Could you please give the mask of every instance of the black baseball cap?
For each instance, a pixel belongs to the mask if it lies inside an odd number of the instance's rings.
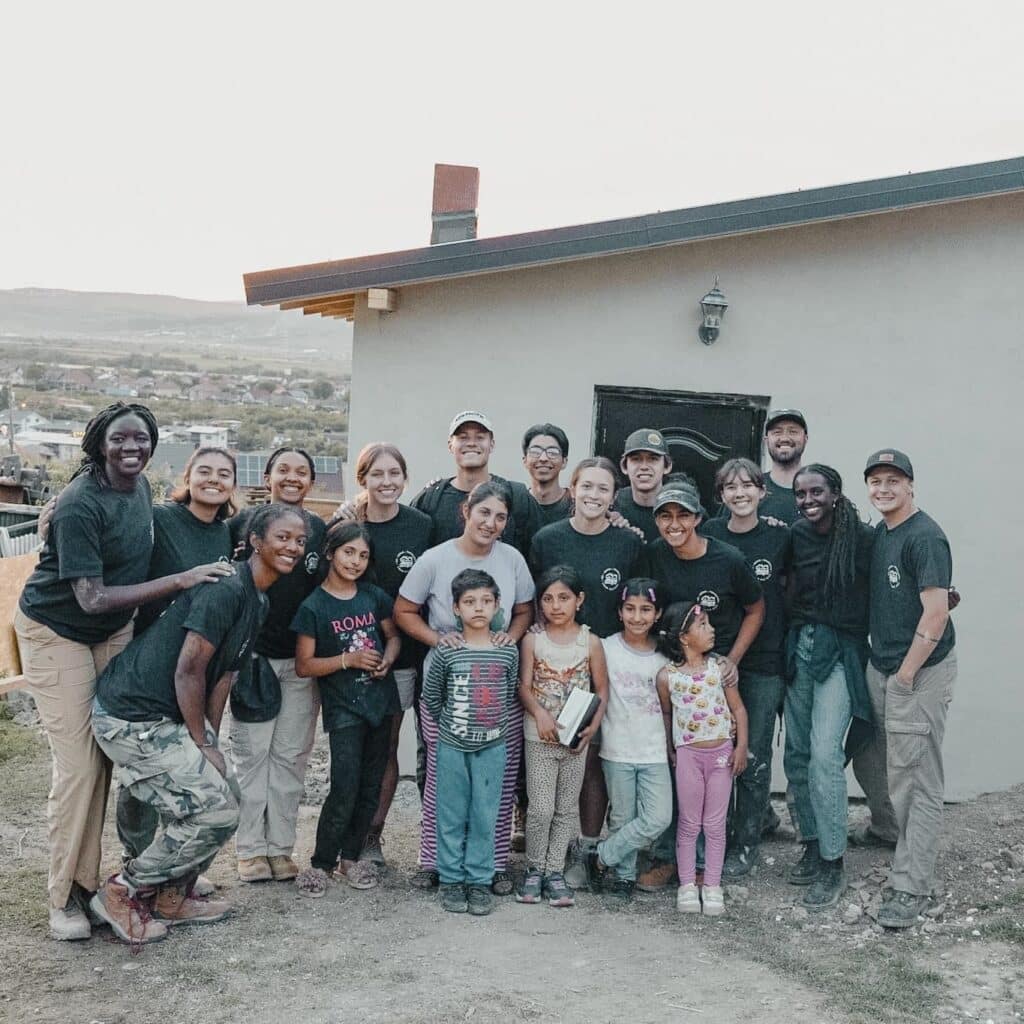
[[[807,423],[802,412],[796,409],[788,408],[770,410],[765,426],[766,433],[776,423],[785,420],[789,420],[797,423],[806,431],[808,430]]]
[[[914,473],[912,464],[907,454],[892,448],[880,450],[872,454],[867,461],[864,472],[865,480],[873,469],[880,467],[894,468],[902,472],[910,479],[914,480]]]
[[[684,509],[696,515],[703,515],[704,512],[698,492],[694,489],[685,485],[681,485],[664,488],[658,494],[653,507],[655,513],[663,507],[669,504],[677,504]]]
[[[665,439],[659,431],[651,428],[642,428],[630,434],[625,443],[623,454],[623,459],[634,452],[647,451],[669,458],[669,451]]]

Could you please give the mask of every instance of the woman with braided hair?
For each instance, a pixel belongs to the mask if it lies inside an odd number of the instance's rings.
[[[872,718],[865,678],[868,624],[868,581],[874,532],[860,520],[855,506],[843,495],[841,475],[826,465],[813,464],[802,467],[794,479],[794,494],[801,517],[792,527],[793,559],[789,585],[790,623],[786,652],[788,686],[785,701],[785,771],[795,797],[795,814],[805,853],[789,872],[790,883],[809,886],[802,903],[810,911],[822,910],[836,905],[846,888],[843,860],[847,837],[847,792],[844,745],[865,734]]]
[[[25,585],[14,620],[24,675],[50,742],[54,762],[48,806],[50,852],[49,893],[51,937],[65,940],[89,938],[91,929],[83,908],[99,884],[101,834],[111,771],[110,763],[93,740],[90,723],[96,680],[111,659],[126,647],[132,636],[132,618],[137,607],[235,572],[229,564],[217,563],[147,581],[153,538],[152,495],[143,471],[157,443],[159,429],[146,406],[117,403],[99,412],[89,423],[82,440],[83,460],[73,479],[58,497],[38,566]]]

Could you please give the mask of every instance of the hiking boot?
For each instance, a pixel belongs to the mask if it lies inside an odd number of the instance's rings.
[[[426,890],[438,887],[439,883],[439,876],[437,870],[425,868],[419,868],[409,882],[413,887]]]
[[[242,882],[255,883],[273,880],[273,873],[268,858],[263,856],[248,858],[239,858],[237,864],[238,876]]]
[[[591,883],[588,867],[588,852],[578,839],[571,842],[567,852],[566,864],[563,876],[568,885],[577,890],[591,890]]]
[[[637,886],[641,891],[651,893],[663,891],[675,882],[677,878],[676,865],[671,862],[653,863],[648,869],[638,876]]]
[[[506,870],[497,870],[493,876],[491,886],[491,892],[495,895],[503,897],[511,894],[514,890],[514,884],[511,874]]]
[[[205,897],[212,896],[216,891],[216,887],[205,875],[198,875],[192,887],[194,895],[201,897]]]
[[[475,916],[486,916],[492,912],[494,903],[492,893],[485,885],[467,885],[466,890],[466,904],[469,914]]]
[[[441,884],[439,892],[439,899],[443,910],[453,913],[465,913],[468,909],[467,895],[465,886],[461,883]]]
[[[678,887],[676,897],[676,908],[677,912],[687,914],[700,914],[701,908],[700,893],[696,884],[690,883]]]
[[[525,876],[516,893],[516,902],[528,904],[538,904],[542,899],[543,877],[539,867],[529,867]]]
[[[765,837],[773,835],[781,825],[781,819],[775,811],[773,806],[769,803],[765,810],[761,824],[761,836]]]
[[[723,863],[722,878],[727,881],[734,881],[748,876],[760,861],[757,847],[745,846],[738,846],[728,852]]]
[[[828,909],[837,905],[846,889],[846,879],[842,857],[832,860],[821,860],[819,872],[813,880],[802,901],[803,906],[809,911],[819,911]]]
[[[800,860],[789,869],[788,880],[793,885],[810,885],[819,873],[821,862],[817,840],[810,840],[804,844],[804,851]]]
[[[636,882],[631,879],[626,879],[615,876],[610,885],[606,883],[603,890],[613,897],[624,902],[628,902],[633,899],[636,886]]]
[[[271,856],[267,858],[272,875],[273,880],[278,881],[290,881],[296,878],[300,872],[298,866],[294,861],[290,855],[279,855],[277,856]]]
[[[367,836],[360,856],[360,860],[367,861],[382,868],[386,867],[386,862],[382,848],[384,841],[380,832],[370,832]]]
[[[376,887],[378,883],[378,876],[372,864],[367,861],[355,861],[341,859],[333,874],[336,879],[347,882],[350,887],[359,890],[366,890]]]
[[[134,945],[141,945],[166,939],[168,930],[167,925],[152,918],[150,903],[151,894],[140,890],[134,890],[125,883],[117,881],[117,876],[111,876],[103,887],[92,899],[90,904],[94,913],[109,925],[116,936],[124,942]]]
[[[567,883],[562,873],[554,872],[545,877],[543,885],[543,896],[547,901],[549,906],[558,908],[569,907],[575,905],[575,894],[573,890]]]
[[[721,886],[704,886],[701,891],[702,915],[712,917],[722,916],[725,912],[724,894]]]
[[[848,841],[849,845],[860,848],[881,848],[893,850],[896,846],[896,841],[886,839],[872,830],[869,823],[852,829],[848,833]]]
[[[153,904],[153,915],[156,920],[164,922],[167,926],[212,924],[224,920],[231,912],[231,905],[225,900],[198,898],[193,891],[186,891],[174,885],[166,885],[159,888]]]
[[[609,881],[607,866],[601,861],[598,851],[594,850],[588,853],[586,859],[587,872],[590,884],[590,892],[599,893],[607,888]]]
[[[90,922],[84,910],[77,900],[72,895],[65,908],[49,909],[49,928],[51,938],[58,941],[77,941],[89,939],[91,935],[91,929]]]
[[[888,900],[882,903],[876,919],[878,924],[886,928],[899,929],[910,927],[917,923],[918,917],[923,914],[927,906],[928,901],[927,897],[915,895],[904,891],[896,890]]]
[[[525,828],[525,810],[517,803],[514,810],[514,817],[513,830],[511,840],[511,847],[512,851],[520,853],[525,852],[526,845]]]

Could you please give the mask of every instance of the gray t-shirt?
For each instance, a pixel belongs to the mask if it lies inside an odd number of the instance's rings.
[[[534,596],[534,586],[526,561],[516,548],[499,541],[494,544],[490,552],[482,558],[471,558],[463,554],[457,546],[457,540],[449,540],[426,551],[410,570],[400,588],[399,596],[426,608],[428,626],[439,632],[450,632],[456,630],[456,624],[451,588],[452,579],[464,569],[477,569],[494,577],[500,591],[499,612],[492,624],[492,628],[504,630],[510,625],[514,605],[531,601]]]

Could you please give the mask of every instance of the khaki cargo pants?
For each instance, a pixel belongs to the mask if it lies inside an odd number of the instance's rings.
[[[98,745],[119,768],[119,782],[137,799],[157,810],[162,827],[148,847],[127,863],[122,875],[132,886],[151,887],[171,882],[188,887],[204,871],[236,830],[238,822],[237,783],[222,776],[194,743],[185,725],[165,719],[147,722],[129,722],[108,715],[98,705],[94,706],[93,729]],[[217,742],[211,727],[207,724],[207,742]]]
[[[938,664],[919,670],[910,689],[868,665],[867,680],[876,722],[876,739],[854,759],[854,772],[867,798],[872,816],[872,829],[884,837],[896,839],[890,883],[894,889],[920,896],[932,895],[936,884],[935,875],[943,813],[944,777],[942,750],[946,719],[957,675],[957,660],[955,649]]]

